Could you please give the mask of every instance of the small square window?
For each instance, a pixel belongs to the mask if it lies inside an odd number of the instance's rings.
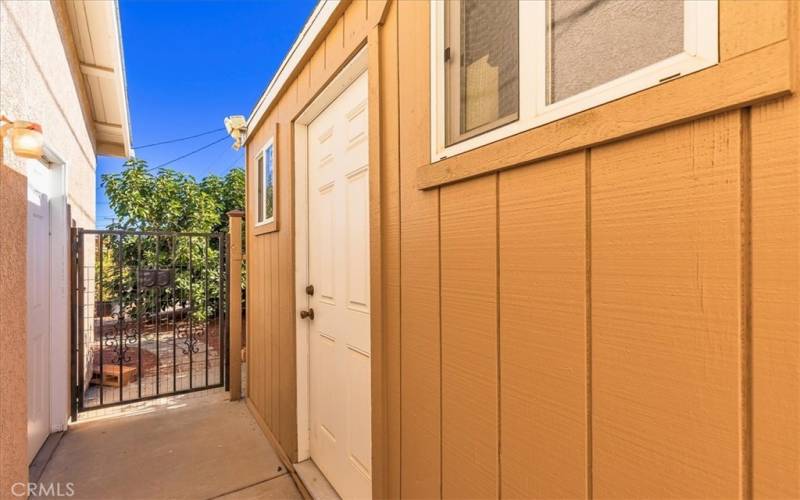
[[[270,140],[257,160],[257,224],[264,224],[275,221],[276,193],[275,189],[276,185],[275,153],[274,142]]]
[[[260,155],[257,160],[257,176],[258,180],[257,183],[257,221],[261,223],[264,219],[264,160],[263,155]]]
[[[270,145],[265,151],[264,158],[264,220],[267,221],[274,219],[274,201],[275,196],[274,189],[274,156],[273,152],[274,146]]]

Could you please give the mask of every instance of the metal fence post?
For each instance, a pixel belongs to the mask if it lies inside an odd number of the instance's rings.
[[[242,331],[241,277],[242,261],[242,224],[244,217],[244,211],[235,210],[228,212],[229,222],[228,254],[229,262],[228,272],[229,340],[229,358],[230,400],[235,402],[241,398],[241,365]]]
[[[70,304],[70,328],[71,332],[70,343],[71,354],[70,381],[71,392],[70,415],[73,422],[77,420],[78,409],[83,387],[79,387],[78,368],[82,353],[79,347],[78,332],[83,329],[79,327],[79,323],[83,321],[78,299],[81,292],[81,284],[78,279],[79,269],[78,253],[81,248],[79,241],[78,230],[73,223],[70,229],[70,256],[68,268],[70,279],[70,290],[69,294]]]

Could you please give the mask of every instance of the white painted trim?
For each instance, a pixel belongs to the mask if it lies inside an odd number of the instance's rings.
[[[444,2],[431,0],[431,142],[431,162],[459,154],[623,97],[660,84],[676,75],[684,76],[718,64],[718,0],[684,0],[684,52],[671,57],[556,103],[548,105],[545,98],[546,54],[546,34],[544,29],[535,29],[524,23],[523,19],[532,19],[535,26],[546,26],[546,2],[520,2],[520,59],[519,63],[520,81],[520,118],[516,121],[447,147],[445,145],[444,46]],[[526,95],[525,88],[532,89],[527,93],[535,96],[533,106]]]
[[[55,150],[45,145],[42,161],[48,168],[50,182],[48,195],[50,263],[49,281],[50,304],[49,315],[49,402],[49,429],[50,433],[67,430],[70,410],[70,332],[69,291],[70,283],[68,270],[70,249],[69,223],[67,207],[68,201],[68,171],[67,164]]]
[[[267,150],[272,146],[271,156],[272,174],[271,172],[273,191],[273,212],[271,217],[261,220],[256,221],[255,227],[257,227],[272,223],[276,220],[278,207],[277,204],[277,181],[276,148],[274,138],[274,136],[269,138],[256,158],[256,166],[257,168],[259,158],[264,158],[264,168],[266,168],[266,160]],[[266,209],[267,192],[262,186],[258,186],[262,188],[262,203],[264,208]],[[260,183],[263,180],[258,178],[258,172],[256,172],[256,181]],[[259,213],[255,215],[258,217]]]
[[[446,136],[445,127],[446,120],[445,97],[445,77],[446,71],[444,57],[445,31],[445,3],[441,2],[430,0],[430,44],[431,50],[430,59],[431,63],[430,80],[431,89],[430,93],[431,139],[431,157],[436,156],[437,152],[443,150]]]
[[[538,111],[542,97],[545,91],[545,87],[542,83],[546,77],[546,65],[540,64],[518,64],[519,82],[519,117],[534,116]],[[520,29],[518,33],[519,47],[519,57],[521,61],[524,54],[544,54],[546,50],[546,30]],[[519,2],[519,19],[532,19],[532,25],[546,26],[546,2]],[[530,89],[530,92],[523,92],[522,89]]]
[[[322,29],[331,17],[340,0],[321,0],[317,5],[281,64],[278,70],[259,99],[256,105],[247,120],[246,124],[248,132],[260,121],[282,89],[289,82],[289,78],[295,70],[314,42],[321,33]],[[251,133],[245,136],[244,144],[248,143]]]
[[[117,75],[114,79],[115,83],[117,98],[117,104],[120,108],[124,153],[129,156],[135,156],[132,146],[130,117],[128,105],[126,75],[123,51],[122,31],[121,27],[118,0],[114,0],[111,4],[109,11],[110,18],[109,25],[116,32],[116,39],[113,47],[114,59],[114,68]]]
[[[367,70],[368,62],[366,46],[337,74],[331,82],[297,119],[294,123],[294,139],[295,159],[294,168],[295,242],[296,356],[297,364],[297,411],[298,463],[310,458],[310,392],[309,388],[310,362],[309,328],[308,321],[299,318],[299,311],[309,307],[309,298],[305,291],[308,281],[308,233],[309,229],[308,210],[308,125],[363,73]]]

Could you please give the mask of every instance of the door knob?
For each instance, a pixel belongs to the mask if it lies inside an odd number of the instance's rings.
[[[314,286],[312,285],[308,285],[305,289],[306,293],[311,296],[315,295],[314,294]]]
[[[303,319],[309,318],[307,319],[313,320],[314,318],[314,312],[313,308],[309,308],[309,310],[301,310],[300,313],[300,317]]]

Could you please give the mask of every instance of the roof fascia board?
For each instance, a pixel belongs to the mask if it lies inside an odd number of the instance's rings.
[[[125,156],[135,156],[134,152],[132,148],[130,115],[129,114],[126,75],[124,59],[122,32],[120,18],[120,12],[118,0],[114,0],[111,4],[110,15],[110,24],[116,32],[116,37],[114,51],[114,65],[117,70],[116,72],[115,84],[117,92],[117,98],[120,108],[123,142],[123,147]]]
[[[274,102],[304,60],[309,50],[315,43],[340,5],[341,0],[321,0],[317,5],[281,64],[278,70],[261,96],[247,120],[247,134],[244,143],[248,143],[251,136],[251,128],[257,125],[272,106]]]

